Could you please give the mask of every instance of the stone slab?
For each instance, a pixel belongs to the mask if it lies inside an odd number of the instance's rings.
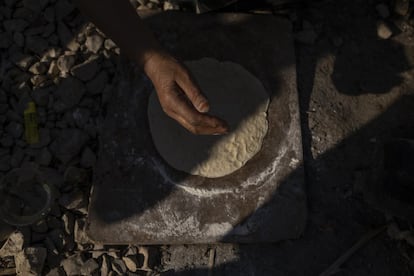
[[[148,95],[152,89],[148,80],[125,66],[118,87],[111,99],[100,135],[100,150],[94,174],[94,182],[90,201],[87,230],[90,237],[97,242],[108,244],[173,244],[229,242],[274,242],[286,239],[298,238],[304,230],[306,218],[306,201],[301,140],[294,48],[290,22],[272,16],[239,14],[211,14],[199,15],[170,12],[147,15],[145,19],[165,47],[182,60],[194,60],[206,57],[238,63],[248,70],[262,82],[271,98],[268,114],[269,129],[260,152],[241,169],[225,177],[211,179],[189,175],[171,168],[160,156],[154,147],[148,125],[147,108]]]

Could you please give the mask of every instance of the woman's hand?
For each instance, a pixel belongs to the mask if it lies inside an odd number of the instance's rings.
[[[162,51],[156,51],[148,56],[144,63],[144,70],[153,83],[158,95],[159,101],[165,113],[191,132],[195,134],[225,134],[228,130],[227,123],[217,117],[206,114],[209,109],[209,105],[207,99],[202,93],[186,67],[175,59],[170,55]]]

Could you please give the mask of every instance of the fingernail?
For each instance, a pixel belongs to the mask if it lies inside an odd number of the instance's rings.
[[[200,103],[198,108],[200,112],[204,112],[202,113],[208,112],[209,108],[209,106],[207,102],[204,102]]]

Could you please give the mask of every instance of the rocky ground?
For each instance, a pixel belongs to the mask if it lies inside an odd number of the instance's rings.
[[[14,227],[5,224],[0,226],[0,275],[193,275],[207,275],[214,263],[216,275],[317,275],[323,271],[365,233],[376,227],[389,223],[388,232],[375,237],[368,246],[357,251],[337,275],[414,275],[413,225],[405,220],[377,210],[367,203],[361,187],[371,177],[376,150],[391,136],[413,135],[413,111],[414,20],[411,15],[413,6],[409,1],[292,1],[270,1],[262,4],[240,3],[226,10],[274,14],[291,20],[295,34],[298,76],[309,200],[309,226],[302,239],[272,245],[146,246],[112,246],[93,244],[83,233],[92,173],[98,147],[97,135],[105,113],[105,105],[110,99],[112,87],[116,81],[120,50],[113,42],[80,15],[69,0],[5,0],[0,3],[0,126],[0,178],[9,176],[15,169],[31,170],[52,185],[53,202],[48,213],[34,225]],[[25,142],[23,113],[29,101],[36,102],[41,142],[30,146]],[[179,5],[173,2],[154,0],[133,1],[135,9],[180,10],[191,12],[191,5]]]

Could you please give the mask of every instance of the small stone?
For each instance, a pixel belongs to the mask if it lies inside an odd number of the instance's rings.
[[[10,163],[13,168],[21,167],[20,166],[24,158],[24,156],[25,154],[23,149],[19,147],[16,147],[11,157]]]
[[[53,60],[54,61],[51,61],[48,71],[49,76],[54,77],[58,75],[59,75],[60,71],[58,65],[57,67],[57,62]]]
[[[299,32],[294,35],[296,41],[297,41],[304,44],[313,45],[315,42],[318,36],[316,32],[312,29],[306,29]]]
[[[20,53],[14,53],[10,58],[11,61],[24,71],[33,63],[34,59],[34,57],[29,55],[25,55]]]
[[[83,83],[76,79],[72,77],[64,79],[63,80],[60,84],[56,92],[56,94],[63,104],[65,109],[69,109],[73,107],[77,104],[79,103],[85,92],[85,88]]]
[[[86,233],[86,219],[84,218],[80,218],[82,219],[76,219],[75,224],[74,231],[75,241],[79,244],[84,244],[89,243],[91,242],[89,238]]]
[[[83,129],[88,121],[89,121],[90,116],[90,112],[89,109],[85,108],[75,108],[71,115],[74,121],[74,122],[78,128],[82,128]]]
[[[5,155],[0,157],[0,172],[5,172],[9,171],[11,167],[10,164],[11,159],[10,155]]]
[[[74,233],[75,218],[73,214],[69,212],[65,212],[62,216],[62,218],[64,225],[65,232],[69,235],[73,235]]]
[[[13,256],[15,255],[22,250],[24,242],[24,237],[22,233],[18,231],[16,231],[9,236],[6,242],[0,249],[0,258],[4,258],[9,256]]]
[[[35,103],[39,106],[43,107],[47,106],[49,102],[49,98],[50,92],[51,92],[49,88],[40,88],[42,89],[37,89],[33,91],[32,92],[32,97]]]
[[[32,232],[33,231],[39,233],[46,233],[48,230],[48,226],[45,220],[43,219],[31,225]]]
[[[45,147],[49,144],[51,140],[50,133],[49,129],[44,128],[40,128],[39,131],[39,142],[30,146],[32,148],[37,149]]]
[[[48,43],[46,40],[39,36],[27,36],[26,39],[26,47],[31,51],[40,56],[46,51],[48,47]]]
[[[63,55],[59,57],[56,64],[57,64],[57,66],[62,73],[66,73],[70,72],[71,68],[75,65],[76,60],[76,56],[73,54],[69,55]]]
[[[94,166],[96,162],[96,156],[94,152],[88,147],[86,147],[83,152],[81,158],[80,164],[82,167],[87,168],[94,167]]]
[[[75,254],[63,260],[61,264],[66,273],[67,276],[82,275],[81,268],[83,267],[84,263],[82,256],[79,254]]]
[[[42,87],[46,87],[48,83],[48,77],[44,75],[35,75],[31,78],[31,82],[35,88]]]
[[[66,47],[67,44],[70,43],[73,38],[73,35],[69,28],[67,27],[65,23],[61,22],[58,22],[57,29],[58,36],[62,47]]]
[[[102,92],[107,84],[108,82],[108,76],[106,72],[105,71],[101,71],[94,79],[90,81],[86,84],[87,90],[90,95],[96,95]]]
[[[16,253],[15,259],[16,269],[17,275],[40,275],[42,271],[46,257],[47,252],[45,248],[37,247],[29,247],[24,249],[17,254]]]
[[[28,9],[29,9],[35,13],[39,13],[45,8],[48,3],[48,0],[40,0],[42,1],[36,0],[23,0],[23,6]]]
[[[89,36],[86,39],[85,45],[87,49],[91,52],[96,53],[94,54],[98,53],[102,46],[104,41],[103,42],[103,38],[100,35],[96,34]]]
[[[23,34],[19,32],[15,32],[13,35],[13,41],[18,45],[16,46],[23,47],[24,45],[25,39]]]
[[[102,262],[100,270],[101,270],[101,276],[105,276],[110,274],[109,273],[111,270],[111,265],[109,259],[109,257],[105,254],[103,254],[102,257]]]
[[[56,139],[52,144],[50,148],[54,156],[59,159],[62,163],[66,163],[79,154],[82,149],[89,139],[87,134],[81,130],[72,128],[73,129],[63,129],[59,135]]]
[[[56,1],[56,7],[55,5],[56,15],[56,19],[59,20],[60,20],[67,16],[75,10],[75,8],[71,1],[65,0],[58,0],[60,1]]]
[[[52,185],[58,189],[62,188],[64,184],[64,180],[63,175],[56,170],[57,169],[49,168],[41,168],[41,172],[40,176],[42,180],[43,181],[47,182],[47,183]]]
[[[388,6],[386,4],[382,3],[381,3],[377,5],[376,6],[376,10],[380,17],[384,18],[388,18],[390,16],[390,12]]]
[[[104,48],[108,50],[110,50],[116,47],[116,44],[110,39],[106,39],[104,43]]]
[[[47,147],[46,147],[41,150],[40,151],[36,156],[35,160],[37,164],[44,166],[49,166],[52,160],[52,155],[48,149]]]
[[[122,259],[124,262],[129,271],[134,272],[136,272],[142,265],[143,260],[139,260],[137,255],[127,255],[129,256],[124,256]]]
[[[74,192],[68,193],[63,194],[59,199],[59,204],[63,207],[69,210],[77,210],[81,208],[83,208],[87,205],[85,196],[83,192],[79,190],[75,190]]]
[[[36,62],[38,63],[34,63],[29,69],[29,73],[30,72],[37,75],[44,74],[47,70],[48,69],[45,64],[41,62]]]
[[[179,10],[179,6],[169,1],[165,1],[163,5],[163,10]]]
[[[112,270],[116,272],[118,275],[122,275],[127,272],[127,268],[123,260],[121,259],[114,259],[112,262]]]
[[[7,148],[12,146],[14,143],[13,136],[9,135],[5,135],[0,139],[0,143],[2,146]]]
[[[404,17],[405,16],[409,13],[410,7],[410,0],[395,0],[394,3],[394,12],[399,15]]]
[[[81,269],[81,274],[84,275],[91,275],[96,271],[99,269],[99,264],[93,259],[88,259],[83,265]]]
[[[381,21],[377,23],[377,33],[378,37],[385,40],[390,38],[392,35],[393,34],[391,29],[390,28],[385,22]]]
[[[45,275],[48,276],[66,276],[66,274],[62,267],[57,267],[52,269]]]
[[[8,32],[10,33],[15,32],[23,32],[24,30],[29,24],[28,22],[22,19],[9,19],[11,20],[7,20],[3,21],[3,26],[7,33]]]
[[[98,71],[98,59],[96,58],[92,58],[80,64],[76,65],[71,69],[71,73],[77,78],[83,81],[87,81],[91,80],[95,76]]]
[[[48,237],[51,241],[52,240],[54,247],[59,251],[57,252],[61,252],[64,250],[66,242],[66,238],[64,232],[60,229],[54,229],[48,233]]]
[[[6,132],[10,134],[16,139],[20,138],[22,135],[24,130],[22,124],[15,122],[10,122],[6,127]]]
[[[69,166],[65,171],[64,175],[64,179],[66,183],[73,185],[84,185],[88,178],[88,175],[86,170],[82,168],[80,168],[73,166]]]
[[[51,7],[46,8],[43,13],[44,18],[50,23],[53,23],[55,20],[55,11],[54,7],[50,6]]]

